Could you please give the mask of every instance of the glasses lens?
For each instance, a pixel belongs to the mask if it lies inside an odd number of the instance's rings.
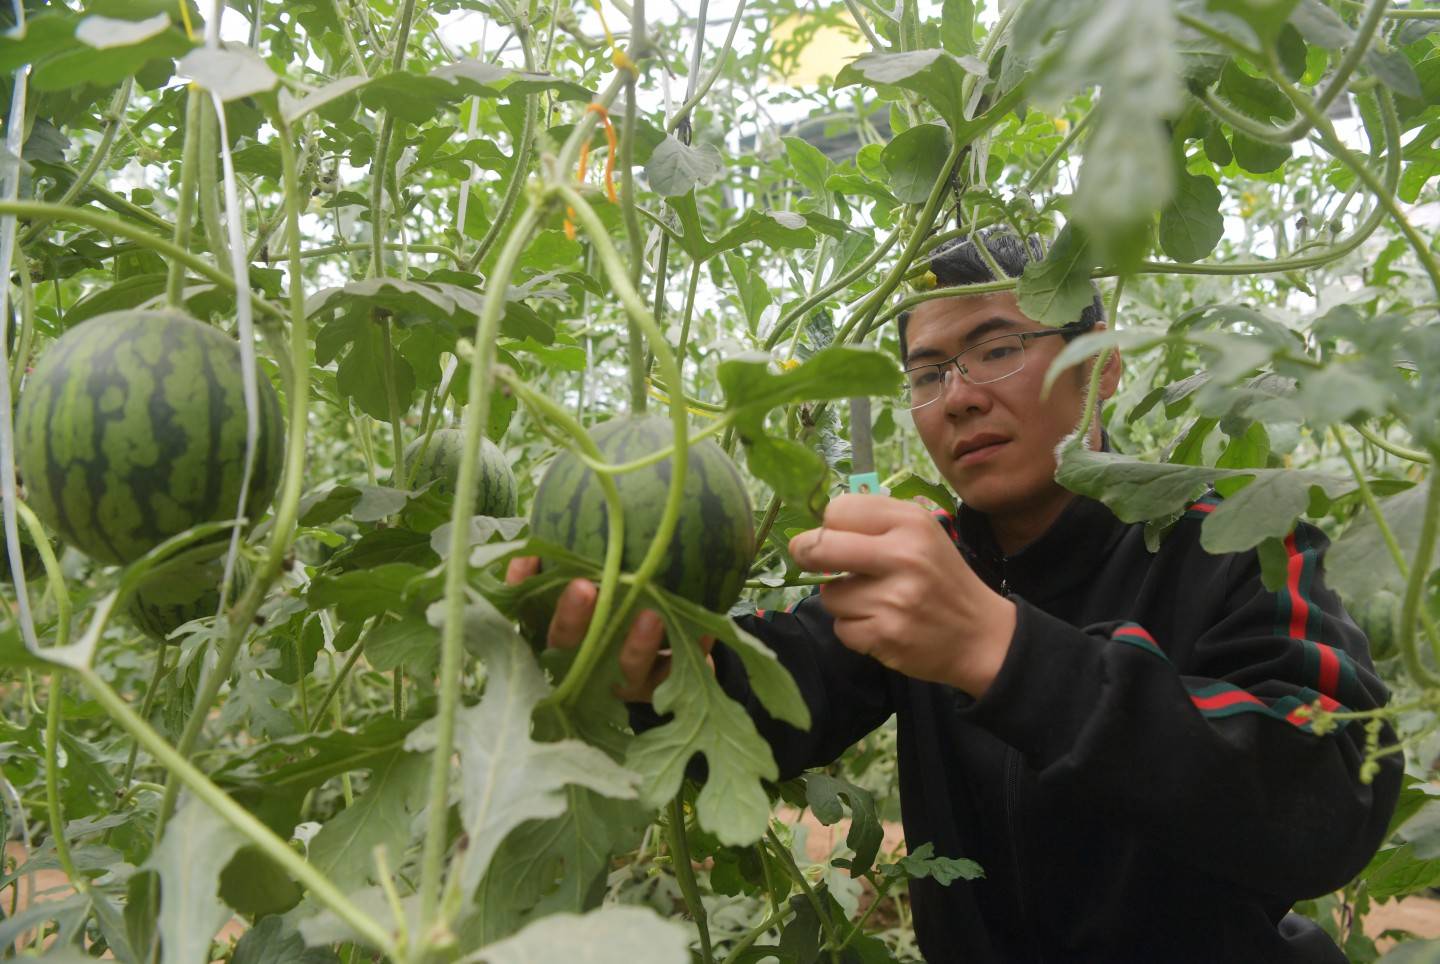
[[[914,409],[929,404],[939,397],[944,381],[941,366],[930,365],[905,372],[906,382],[904,390],[904,399],[909,408]]]
[[[1023,339],[1018,335],[1007,335],[986,341],[967,352],[958,360],[972,384],[984,384],[1005,378],[1021,370],[1024,364]]]

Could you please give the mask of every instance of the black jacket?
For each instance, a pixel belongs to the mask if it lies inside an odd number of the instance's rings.
[[[746,703],[774,751],[784,778],[829,762],[892,715],[897,716],[900,796],[907,846],[933,843],[937,855],[973,858],[986,876],[945,886],[918,879],[910,887],[918,943],[928,962],[1172,962],[1307,964],[1345,960],[1323,931],[1288,912],[1293,902],[1344,886],[1378,848],[1395,805],[1401,774],[1399,755],[1387,755],[1373,784],[1359,782],[1365,731],[1357,723],[1317,736],[1299,707],[1310,702],[1364,710],[1385,703],[1388,693],[1374,674],[1365,639],[1320,577],[1324,535],[1303,523],[1288,540],[1290,580],[1280,593],[1264,589],[1255,552],[1213,556],[1199,546],[1200,521],[1219,499],[1212,495],[1195,504],[1153,555],[1145,546],[1142,525],[1124,525],[1100,502],[1078,497],[1045,535],[1010,558],[1000,556],[983,515],[967,510],[942,520],[976,573],[1018,606],[1018,626],[1002,670],[983,699],[902,676],[840,645],[817,596],[792,610],[741,618],[742,625],[773,649],[795,678],[810,707],[814,727],[806,733],[770,719],[751,696],[738,660],[717,648],[717,672],[725,689]]]

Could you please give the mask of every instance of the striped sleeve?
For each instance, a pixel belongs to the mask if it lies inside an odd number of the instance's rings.
[[[1219,557],[1203,555],[1195,529],[1161,551],[1172,552],[1169,577],[1188,591],[1166,596],[1162,605],[1125,620],[1077,628],[1018,598],[1017,627],[1004,663],[987,693],[963,714],[1021,751],[1041,784],[1147,827],[1147,840],[1220,880],[1286,901],[1321,895],[1344,885],[1363,868],[1382,840],[1397,797],[1403,761],[1397,753],[1379,758],[1379,772],[1370,783],[1360,779],[1366,743],[1364,726],[1315,727],[1315,709],[1364,711],[1383,705],[1389,696],[1369,662],[1367,642],[1323,581],[1324,535],[1303,524],[1287,541],[1287,581],[1278,592],[1265,588],[1255,552]],[[1387,727],[1381,742],[1395,740]]]

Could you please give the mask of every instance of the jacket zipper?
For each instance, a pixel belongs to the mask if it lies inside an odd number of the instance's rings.
[[[1024,879],[1020,851],[1020,841],[1018,821],[1018,805],[1020,766],[1020,753],[1012,747],[1007,747],[1006,757],[1005,816],[1012,861],[1012,868],[1021,933],[1025,934],[1027,942],[1034,950],[1033,937],[1029,924],[1025,896]],[[1002,557],[1000,569],[1001,577],[999,591],[1002,596],[1008,598],[1011,593],[1005,568],[1005,561]]]
[[[1034,950],[1034,936],[1029,926],[1021,858],[1018,818],[1019,769],[1020,753],[1012,747],[1008,747],[1006,755],[1006,778],[1005,801],[1006,823],[1011,852],[1015,891],[1021,933],[1026,935],[1025,940]]]

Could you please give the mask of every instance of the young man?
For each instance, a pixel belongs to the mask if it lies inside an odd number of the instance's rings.
[[[1358,780],[1365,735],[1358,725],[1316,736],[1299,707],[1312,702],[1367,710],[1388,698],[1369,661],[1366,641],[1321,579],[1322,534],[1303,524],[1288,541],[1291,580],[1278,594],[1264,589],[1255,553],[1210,556],[1199,545],[1199,524],[1216,497],[1198,502],[1152,555],[1139,525],[1123,525],[1103,504],[1071,494],[1054,482],[1055,448],[1080,422],[1088,375],[1084,365],[1062,375],[1045,399],[1040,391],[1048,365],[1073,333],[1102,324],[1099,297],[1069,330],[1047,329],[1023,315],[1011,293],[929,300],[902,322],[901,341],[916,429],[961,505],[943,527],[915,503],[846,494],[830,502],[821,527],[794,538],[790,551],[806,570],[849,573],[788,612],[741,620],[790,669],[810,705],[814,727],[805,733],[770,719],[751,696],[739,661],[719,647],[712,654],[721,684],[749,707],[786,777],[829,762],[892,715],[897,716],[900,794],[907,845],[980,862],[982,880],[911,883],[917,941],[928,962],[1235,962],[1317,964],[1346,959],[1316,925],[1289,912],[1292,902],[1339,888],[1361,869],[1380,844],[1399,791],[1400,759],[1391,754],[1371,784]],[[986,237],[987,260],[967,242],[931,260],[941,286],[993,280],[987,259],[1014,277],[1038,251],[1006,234]],[[630,701],[646,701],[666,672],[658,621],[640,617],[620,655]],[[551,645],[574,646],[588,624],[595,588],[580,580],[567,589],[551,627]],[[1122,367],[1114,355],[1100,375],[1099,396],[1114,394]],[[516,561],[510,578],[528,576],[532,564]],[[1095,418],[1089,444],[1105,442]]]

